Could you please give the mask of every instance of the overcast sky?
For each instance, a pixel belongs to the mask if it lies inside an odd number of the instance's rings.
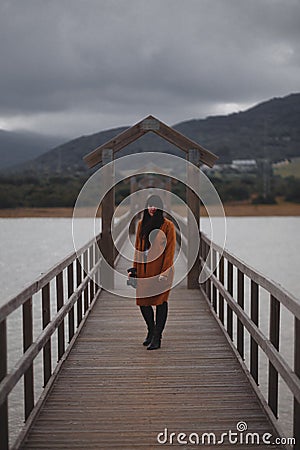
[[[238,111],[275,96],[284,96],[300,90],[300,0],[84,0],[0,0],[0,128],[7,129],[19,128],[73,137],[123,125],[132,125],[150,113],[170,125],[185,120]]]

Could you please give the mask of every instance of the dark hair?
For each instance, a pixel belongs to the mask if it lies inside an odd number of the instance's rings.
[[[146,249],[150,247],[149,236],[152,230],[159,229],[164,222],[163,209],[163,203],[161,199],[158,195],[152,195],[147,199],[143,215],[141,227],[141,233],[140,237],[146,239]],[[155,213],[152,217],[148,211],[148,206],[154,206],[158,208]],[[156,235],[157,232],[153,233]]]

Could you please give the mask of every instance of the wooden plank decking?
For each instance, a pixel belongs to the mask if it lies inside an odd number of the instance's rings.
[[[167,446],[157,443],[157,435],[167,428],[169,440],[171,432],[175,433],[172,448],[189,448],[194,446],[190,443],[185,445],[177,443],[177,433],[196,433],[201,437],[202,433],[214,432],[218,440],[222,432],[235,431],[238,421],[246,421],[249,432],[275,434],[232,350],[198,290],[187,290],[184,281],[172,291],[169,302],[169,315],[162,342],[162,348],[155,351],[148,351],[141,345],[145,335],[145,326],[135,300],[102,292],[61,371],[49,396],[22,448],[27,449],[149,449]],[[228,440],[218,447],[223,449],[242,448],[281,448],[276,446],[229,444]],[[125,259],[121,258],[118,264],[119,270],[125,272],[125,268],[129,266]],[[184,270],[184,261],[180,260],[175,270]],[[216,446],[205,444],[204,448],[213,448]],[[120,293],[125,292],[123,286],[119,286]]]

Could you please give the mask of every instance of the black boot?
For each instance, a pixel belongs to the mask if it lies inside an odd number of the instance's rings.
[[[147,350],[153,350],[158,349],[161,347],[161,343],[162,333],[164,329],[167,318],[168,310],[168,304],[169,303],[165,302],[162,304],[157,306],[156,309],[156,323],[154,331],[152,340],[150,344],[147,348]]]
[[[150,306],[140,306],[140,309],[144,319],[147,325],[148,331],[148,333],[143,343],[144,346],[148,346],[150,344],[153,337],[154,329],[155,325],[154,320],[154,315],[153,308]]]
[[[150,344],[148,345],[147,350],[152,350],[159,349],[161,346],[161,337],[162,337],[161,333],[155,330],[153,337]]]

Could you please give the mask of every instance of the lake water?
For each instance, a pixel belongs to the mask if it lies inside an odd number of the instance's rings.
[[[0,219],[1,247],[0,264],[1,296],[0,303],[4,302],[49,269],[68,254],[74,251],[72,235],[72,219],[44,218],[20,218],[18,219]],[[300,217],[230,217],[226,219],[227,231],[226,248],[245,262],[280,284],[298,298],[300,290],[299,264],[300,258]],[[281,349],[288,361],[292,365],[293,353],[292,339],[293,335],[292,317],[283,310],[282,319],[283,335]],[[291,437],[291,428],[290,411],[291,397],[283,384],[280,395],[281,412],[285,429]],[[268,298],[262,296],[260,313],[262,328],[268,334]],[[22,389],[15,389],[15,393],[10,396],[13,411],[18,411]],[[88,227],[88,219],[80,219],[82,228],[81,246],[92,236],[87,236],[85,232]],[[10,368],[19,356],[21,349],[11,351],[9,357]],[[203,218],[201,228],[209,235],[210,227],[208,219]],[[267,362],[263,355],[260,358],[260,367],[262,373],[267,370]],[[15,324],[10,324],[9,331],[9,337],[14,336]],[[267,389],[265,380],[262,379],[260,383],[263,390]],[[37,358],[37,371],[42,362]],[[15,425],[12,417],[11,425],[13,430]],[[11,349],[15,348],[12,343]],[[20,317],[14,320],[19,321]]]

